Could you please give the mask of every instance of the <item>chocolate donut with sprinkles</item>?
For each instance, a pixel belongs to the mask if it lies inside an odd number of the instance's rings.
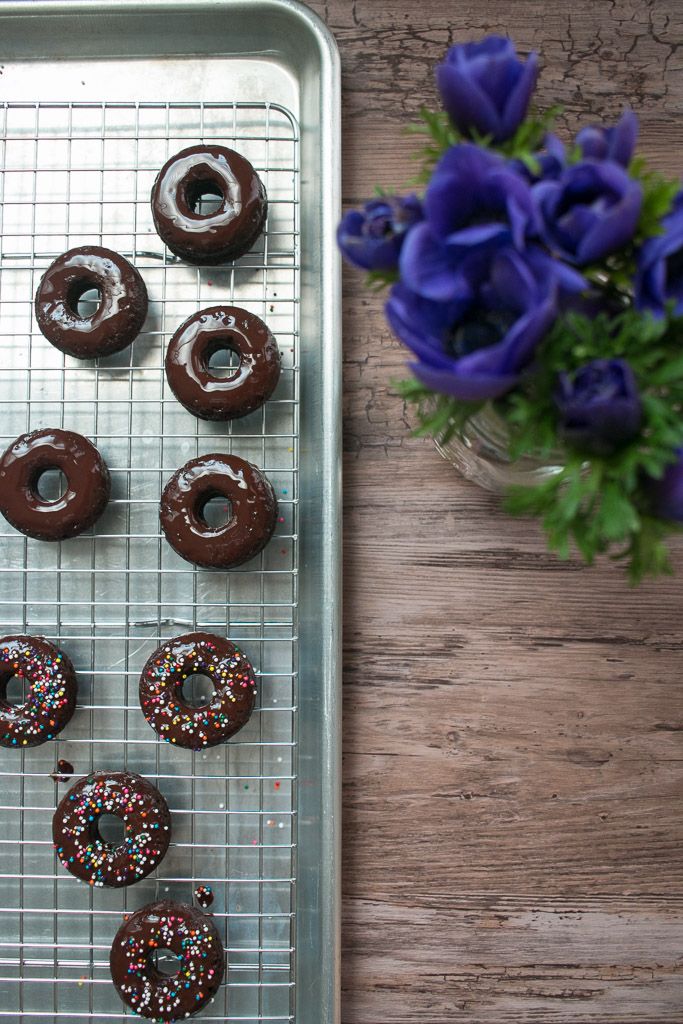
[[[134,913],[119,928],[111,947],[110,964],[112,980],[122,1000],[137,1014],[152,1020],[170,1022],[189,1017],[201,1009],[214,997],[222,982],[225,969],[225,953],[218,931],[211,917],[186,904],[164,901],[145,906]],[[176,955],[179,965],[177,973],[170,976],[161,973],[155,963],[156,952],[162,950]]]
[[[173,638],[162,646],[148,659],[140,678],[139,697],[144,717],[161,738],[170,743],[187,749],[198,750],[220,744],[243,727],[251,715],[256,693],[256,684],[252,665],[242,652],[227,639],[202,631]],[[200,707],[193,707],[183,698],[183,687],[188,677],[199,674],[209,677],[213,684],[213,693],[208,702]]]
[[[130,885],[147,876],[162,860],[169,846],[171,831],[170,813],[164,797],[149,781],[134,773],[96,771],[76,783],[62,799],[53,817],[53,842],[60,862],[72,875],[94,887],[122,887]],[[117,845],[106,842],[100,835],[99,825],[102,815],[114,815],[124,822],[124,840]]]
[[[0,746],[19,748],[37,746],[53,738],[62,731],[71,718],[76,707],[77,681],[73,666],[67,655],[43,638],[14,634],[0,639]],[[13,676],[28,683],[28,691],[22,704],[12,705],[7,700],[8,685]]]

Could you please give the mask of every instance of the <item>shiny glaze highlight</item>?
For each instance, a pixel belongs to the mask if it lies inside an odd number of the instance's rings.
[[[263,230],[267,213],[267,202],[264,186],[250,162],[236,151],[217,145],[198,145],[183,150],[168,160],[159,172],[151,193],[152,214],[158,234],[172,252],[189,263],[200,264],[218,263],[237,258],[250,249]],[[195,212],[194,206],[201,193],[210,190],[223,198],[215,213],[206,215]]]
[[[56,348],[77,359],[92,359],[113,354],[131,344],[142,328],[148,310],[148,298],[144,282],[138,271],[121,255],[102,247],[86,246],[70,250],[55,260],[43,276],[35,297],[35,315],[41,332]],[[100,304],[92,316],[83,318],[78,315],[77,304],[80,297],[92,287],[100,290]]]
[[[77,433],[48,428],[22,435],[9,446],[0,459],[0,512],[11,525],[24,534],[39,540],[54,541],[76,536],[92,526],[104,510],[109,500],[111,483],[108,469],[101,455],[92,443]],[[41,473],[51,469],[61,470],[68,482],[63,496],[55,501],[47,501],[38,494],[37,486]]]
[[[277,501],[271,484],[256,466],[234,455],[209,454],[190,461],[173,475],[163,491],[160,507],[161,526],[170,545],[186,560],[206,568],[234,568],[258,554],[268,542],[275,528],[277,517]],[[221,496],[226,498],[232,505],[232,518],[227,524],[215,529],[207,525],[202,516],[203,508],[210,499]]]
[[[18,748],[38,746],[59,734],[70,720],[76,707],[77,679],[72,663],[66,654],[42,637],[16,635],[0,638],[0,746]],[[7,686],[12,677],[24,678],[28,683],[28,692],[22,705],[12,705],[7,702]]]
[[[260,318],[239,307],[231,306],[216,306],[199,311],[179,327],[168,346],[165,362],[167,379],[176,398],[192,415],[209,420],[229,420],[247,415],[262,406],[273,393],[280,376],[281,359],[276,340],[267,326]],[[223,349],[229,349],[239,356],[240,364],[235,374],[230,379],[213,376],[208,362],[214,354]]]
[[[161,862],[169,846],[171,819],[166,801],[158,789],[142,776],[128,772],[96,771],[74,784],[60,802],[53,816],[52,832],[55,849],[62,866],[75,877],[94,887],[124,887],[143,879]],[[125,831],[122,843],[115,846],[103,840],[98,832],[98,819],[104,814],[115,815],[123,820]]]
[[[110,953],[110,967],[112,980],[121,998],[136,1014],[152,1020],[170,1022],[185,1018],[197,1012],[212,999],[220,987],[225,970],[225,954],[220,936],[212,918],[195,907],[166,900],[142,907],[125,920],[115,936]],[[152,958],[156,949],[171,950],[179,959],[179,972],[172,976],[165,976],[155,969]]]
[[[150,656],[140,677],[139,700],[145,718],[158,735],[168,743],[192,750],[198,750],[214,746],[228,739],[246,724],[253,709],[256,692],[256,683],[252,665],[246,656],[226,638],[203,632],[197,632],[176,637],[164,644]],[[189,706],[183,697],[182,689],[187,678],[198,673],[212,679],[213,691],[207,704],[199,707]]]

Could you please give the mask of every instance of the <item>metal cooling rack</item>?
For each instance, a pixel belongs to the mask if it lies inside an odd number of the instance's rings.
[[[294,1018],[296,852],[299,354],[298,293],[298,129],[290,112],[274,103],[25,103],[0,104],[0,342],[3,354],[0,393],[3,447],[22,432],[52,425],[76,430],[95,441],[112,471],[112,501],[93,531],[55,546],[24,538],[0,520],[3,557],[0,567],[0,630],[44,635],[69,652],[79,675],[79,709],[59,739],[28,751],[0,750],[0,1019],[117,1021],[128,1018],[110,982],[107,954],[123,913],[163,897],[191,902],[196,885],[209,883],[216,897],[212,907],[230,962],[223,989],[200,1017],[208,1021],[286,1021]],[[130,769],[149,777],[164,792],[173,813],[172,847],[154,875],[125,890],[92,890],[61,870],[54,857],[50,832],[52,812],[67,786],[52,779],[59,758],[73,763],[76,778],[95,768]],[[257,248],[234,266],[191,268],[167,254],[153,228],[148,198],[156,172],[170,154],[199,141],[216,141],[238,149],[254,164],[269,191],[269,225]],[[259,699],[251,721],[231,742],[201,754],[162,744],[141,716],[136,683],[147,656],[164,640],[197,627],[228,636],[244,648],[259,675]],[[194,571],[160,538],[158,497],[169,476],[191,457],[212,451],[237,453],[264,468],[278,495],[281,517],[274,538],[258,559],[230,573]],[[220,303],[241,304],[267,321],[280,343],[284,370],[274,398],[261,410],[229,425],[200,422],[183,410],[167,387],[163,367],[165,346],[178,324],[198,309]],[[33,316],[33,298],[43,271],[63,250],[83,244],[101,244],[122,253],[139,267],[148,288],[151,306],[144,330],[130,349],[106,360],[86,364],[63,356],[40,335]]]

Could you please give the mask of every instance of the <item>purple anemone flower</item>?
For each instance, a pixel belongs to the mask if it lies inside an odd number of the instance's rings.
[[[607,160],[599,161],[587,160],[566,169],[556,181],[543,181],[533,186],[533,193],[541,216],[543,236],[550,248],[569,261],[579,265],[586,265],[620,249],[633,238],[640,214],[642,202],[642,186],[633,180],[619,164]]]
[[[536,212],[529,184],[498,156],[466,142],[448,150],[437,165],[426,191],[424,202],[425,220],[411,231],[402,250],[400,262],[401,276],[409,288],[426,298],[449,302],[458,296],[460,285],[457,270],[465,255],[478,248],[511,244],[521,250],[538,229]]]
[[[369,271],[388,271],[397,269],[400,251],[408,230],[422,219],[422,205],[416,195],[410,195],[406,197],[388,196],[371,200],[361,209],[353,209],[347,212],[340,223],[337,232],[338,245],[346,259],[356,266]]]
[[[510,161],[511,166],[531,183],[536,183],[543,180],[554,180],[558,179],[567,166],[567,162],[565,146],[555,134],[547,133],[543,142],[543,148],[532,155],[538,167],[533,170],[521,160],[517,159]]]
[[[560,432],[568,444],[583,451],[605,456],[611,454],[638,434],[642,420],[642,408],[636,381],[631,367],[623,359],[598,359],[588,363],[571,376],[566,373],[560,374],[555,399],[559,417]]]
[[[635,283],[636,303],[638,308],[650,310],[657,316],[663,316],[667,302],[674,302],[674,313],[679,316],[683,315],[683,191],[675,199],[672,211],[662,221],[663,233],[646,241],[637,256],[637,273]]]
[[[616,125],[607,127],[599,126],[589,126],[581,130],[575,138],[584,159],[607,160],[613,161],[624,167],[628,167],[634,152],[637,138],[639,125],[637,116],[627,108]]]
[[[415,375],[426,387],[462,400],[476,401],[496,398],[514,387],[533,358],[539,343],[556,318],[559,283],[554,271],[555,263],[539,249],[531,249],[522,254],[512,247],[475,252],[465,258],[461,267],[459,294],[449,301],[437,302],[415,292],[402,282],[393,286],[386,308],[387,319],[394,332],[417,358],[409,364]]]
[[[538,74],[538,56],[532,52],[525,63],[518,58],[514,44],[508,38],[492,35],[480,41],[453,46],[448,50],[445,61],[436,68],[437,83],[444,107],[455,125],[465,135],[471,137],[474,132],[500,142],[511,137],[525,117]]]
[[[657,480],[652,478],[648,479],[645,486],[646,492],[649,498],[652,511],[661,518],[683,523],[683,449],[678,448],[676,452],[677,460],[667,467],[661,479]]]

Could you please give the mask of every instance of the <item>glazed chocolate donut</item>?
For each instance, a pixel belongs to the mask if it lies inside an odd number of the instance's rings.
[[[152,189],[151,198],[153,219],[158,234],[174,254],[192,264],[211,264],[235,259],[247,252],[262,233],[267,213],[267,201],[264,186],[250,162],[237,152],[218,145],[197,145],[183,150],[168,160],[159,172]],[[222,203],[214,213],[206,214],[196,212],[196,207],[202,195],[207,194],[220,198]]]
[[[43,276],[35,297],[35,314],[41,332],[56,348],[78,359],[91,359],[116,353],[131,344],[141,330],[147,313],[148,299],[144,282],[136,268],[120,255],[106,248],[87,246],[70,250],[54,261]],[[82,318],[78,313],[78,302],[85,293],[95,287],[101,295],[98,307],[93,316]]]
[[[110,475],[105,462],[93,444],[77,433],[55,429],[42,429],[19,437],[9,446],[0,459],[0,512],[11,525],[25,535],[40,540],[53,541],[74,537],[92,526],[105,509],[110,495]],[[52,469],[60,469],[67,481],[66,491],[54,502],[42,498],[37,489],[41,474]]]
[[[217,929],[211,917],[188,905],[164,900],[142,907],[125,920],[116,934],[111,948],[110,965],[112,980],[121,998],[136,1014],[152,1020],[170,1022],[191,1016],[213,998],[221,985],[225,969],[225,952]],[[178,973],[172,976],[162,974],[155,966],[154,957],[157,950],[169,951],[177,956],[179,963]]]
[[[61,864],[74,876],[92,886],[125,887],[147,876],[164,857],[170,842],[170,813],[164,797],[150,782],[139,775],[125,772],[96,771],[76,783],[63,798],[55,811],[52,828],[54,845]],[[115,846],[103,840],[99,833],[98,820],[102,814],[116,815],[125,823],[124,842]]]
[[[170,545],[186,560],[202,567],[227,569],[235,567],[252,558],[265,547],[273,533],[277,518],[277,503],[271,483],[254,465],[234,455],[209,454],[192,460],[174,474],[162,493],[160,508],[161,526]],[[209,527],[203,517],[203,511],[207,503],[214,497],[224,497],[231,503],[232,517],[226,525],[216,528]]]
[[[219,744],[241,729],[250,717],[256,693],[256,684],[251,663],[229,640],[208,633],[198,632],[180,636],[169,641],[150,656],[141,675],[139,689],[140,704],[145,718],[161,738],[170,743],[187,749],[198,750]],[[213,680],[214,691],[209,703],[200,707],[189,706],[183,699],[182,688],[188,677],[197,674],[206,675]]]
[[[37,746],[53,738],[62,731],[72,717],[76,705],[77,681],[74,669],[67,655],[43,638],[19,635],[0,638],[0,745],[7,747],[20,747]],[[10,705],[7,701],[7,686],[11,677],[25,678],[29,686],[28,694],[23,705]]]
[[[218,306],[202,310],[194,315],[179,327],[168,346],[165,363],[167,379],[176,398],[190,412],[200,418],[211,420],[228,420],[244,416],[259,408],[273,393],[280,375],[280,355],[276,340],[264,322],[240,307]],[[239,356],[240,364],[234,375],[226,379],[214,376],[209,365],[212,354],[227,348]]]

